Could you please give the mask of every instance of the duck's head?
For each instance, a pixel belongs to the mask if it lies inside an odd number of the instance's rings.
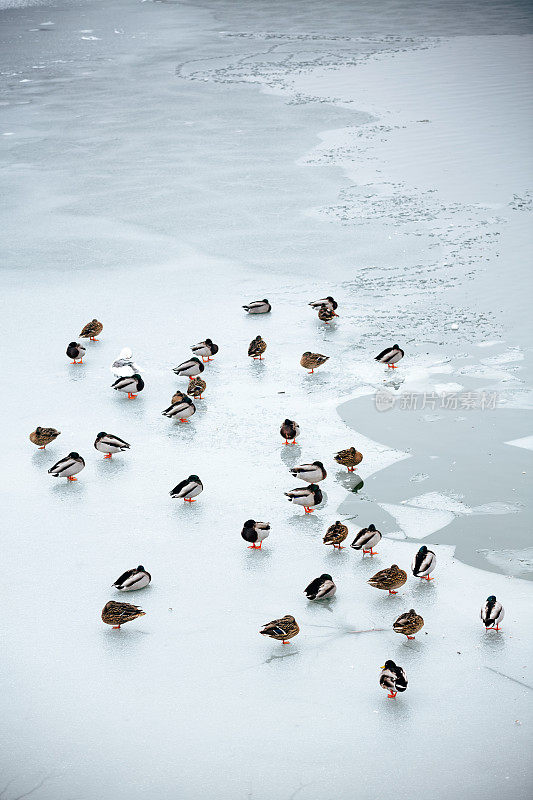
[[[410,609],[408,613],[411,614],[416,614],[416,611],[414,609]]]
[[[40,434],[42,429],[40,428],[42,427],[38,426],[35,431],[35,433],[39,435]]]
[[[99,432],[96,438],[99,439],[100,439],[106,436],[107,435],[106,432]]]
[[[427,554],[428,550],[427,546],[423,545],[424,546],[421,546],[418,552],[419,554],[423,556]]]
[[[197,362],[197,363],[201,363],[198,357],[192,357],[191,360]]]
[[[212,345],[213,343],[211,339],[209,338],[208,337],[205,341],[206,344],[208,345]]]
[[[253,528],[255,525],[255,521],[252,519],[245,521],[243,528]]]
[[[136,373],[132,375],[132,378],[136,380],[140,380],[141,379],[141,375],[137,373]]]
[[[392,564],[390,569],[393,570],[397,570],[399,569],[398,565],[394,564]]]
[[[393,349],[400,349],[398,344],[394,344],[393,347]]]
[[[295,622],[295,618],[291,615],[286,615],[282,618],[285,620],[289,622]]]
[[[376,531],[375,525],[374,524],[370,524],[368,527],[368,530],[371,531]]]
[[[324,466],[322,462],[320,461],[316,461],[312,464],[322,469],[324,469]]]
[[[188,478],[189,481],[200,482],[200,478],[196,475],[190,475]]]
[[[386,661],[384,665],[380,667],[380,669],[384,669],[393,670],[393,672],[396,668],[396,666],[395,662],[390,659]]]
[[[331,575],[327,574],[323,574],[320,576],[320,580],[324,581],[328,580],[331,581],[333,580]]]
[[[292,425],[293,423],[294,422],[289,419],[288,418],[284,420],[284,425]]]
[[[315,492],[320,488],[315,484],[310,484],[308,487],[309,490]]]
[[[70,452],[68,457],[76,460],[80,458],[80,456],[77,452],[73,451],[74,452]]]
[[[77,347],[78,345],[78,343],[74,341],[69,343],[69,347]]]
[[[496,596],[492,595],[487,598],[487,602],[496,602]]]
[[[137,571],[140,572],[145,572],[145,569],[143,565],[139,565],[137,568]]]
[[[267,304],[269,304],[269,301],[266,299],[264,299],[261,301]]]
[[[305,351],[303,354],[303,356],[312,356],[311,351]]]
[[[95,318],[93,318],[92,322],[95,323],[99,321]]]

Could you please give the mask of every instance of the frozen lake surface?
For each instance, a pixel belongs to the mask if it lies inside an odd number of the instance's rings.
[[[108,800],[221,798],[225,800],[365,800],[461,797],[515,800],[531,792],[531,580],[531,363],[531,17],[526,3],[383,3],[305,3],[85,2],[38,5],[0,1],[0,151],[5,201],[2,207],[4,433],[6,448],[3,555],[0,800]],[[221,346],[214,362],[206,367],[207,391],[189,423],[181,425],[160,415],[176,389],[187,385],[170,371],[207,335]],[[407,569],[421,542],[436,550],[438,563],[431,585],[411,578],[396,597],[369,588],[368,577],[394,562]],[[308,517],[282,494],[297,485],[288,468],[318,458],[325,463],[324,504]],[[373,521],[385,535],[373,559],[324,547],[321,536],[335,519],[346,520],[351,535]],[[109,365],[126,344],[142,366],[146,387],[134,403],[112,391]],[[139,603],[147,614],[116,632],[101,623],[100,610],[110,598]],[[64,348],[95,315],[105,323],[100,342],[88,345],[84,366],[70,367]],[[379,668],[388,657],[405,667],[410,687],[393,703],[378,686]],[[264,622],[291,613],[302,631],[286,648],[257,634]],[[148,589],[124,596],[109,588],[118,575],[141,562],[154,576]],[[46,470],[69,450],[79,450],[87,465],[74,485],[51,478]],[[201,476],[205,491],[192,507],[169,498],[169,489],[192,472]],[[248,551],[239,533],[248,517],[270,521],[272,530],[261,551]],[[302,589],[323,571],[332,574],[339,590],[332,601],[310,604]],[[507,609],[502,632],[484,633],[478,609],[490,593]],[[392,632],[393,619],[413,606],[425,619],[424,629],[410,642]],[[105,462],[92,443],[102,429],[130,441],[131,450]],[[338,321],[322,325],[306,303],[330,293],[340,301]],[[371,357],[394,340],[407,355],[392,376]],[[37,451],[26,438],[37,425],[56,426],[63,434],[46,451]],[[334,452],[353,444],[365,455],[356,475],[334,463]],[[284,447],[277,430],[285,416],[298,420],[302,432],[294,448]],[[297,362],[305,349],[331,356],[315,375],[307,375]],[[241,303],[268,296],[274,311],[260,318],[245,316]],[[248,344],[259,333],[269,344],[263,364],[246,358]]]

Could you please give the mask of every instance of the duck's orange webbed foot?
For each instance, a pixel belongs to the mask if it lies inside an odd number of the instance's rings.
[[[389,594],[394,595],[396,595],[398,592],[394,590],[390,590],[389,588]]]
[[[109,453],[104,455],[104,459],[111,459],[112,455],[113,454]]]

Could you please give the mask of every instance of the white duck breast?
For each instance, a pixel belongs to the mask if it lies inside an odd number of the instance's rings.
[[[151,575],[143,570],[135,569],[131,569],[122,574],[113,585],[116,588],[120,591],[131,591],[145,588],[151,581]]]
[[[303,464],[295,467],[289,470],[293,476],[310,483],[316,483],[324,480],[327,474],[324,468],[312,463],[310,464]]]
[[[184,362],[177,366],[173,370],[177,375],[189,377],[193,377],[199,374],[204,371],[205,367],[202,363],[195,359],[191,359]]]
[[[81,456],[73,457],[70,455],[59,461],[48,470],[48,473],[53,475],[55,477],[71,477],[83,470],[85,466],[85,462]]]
[[[377,545],[383,536],[379,531],[366,528],[363,528],[356,536],[351,545],[351,547],[357,550],[362,549],[371,549]]]
[[[271,310],[271,306],[267,299],[259,301],[254,301],[242,307],[250,314],[260,314],[267,313]]]
[[[119,437],[110,434],[106,434],[102,437],[97,437],[94,446],[98,451],[109,454],[114,454],[130,448],[130,445]]]
[[[436,563],[436,556],[433,551],[427,550],[425,553],[417,552],[414,557],[411,566],[412,572],[415,577],[424,577],[430,574],[435,569]]]
[[[196,412],[196,408],[193,402],[185,400],[173,404],[161,413],[167,417],[172,418],[176,417],[180,419],[185,419],[191,416]]]

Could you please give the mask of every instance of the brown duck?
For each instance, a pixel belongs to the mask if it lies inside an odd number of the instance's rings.
[[[405,584],[407,580],[407,573],[399,568],[395,563],[389,568],[379,571],[367,581],[372,586],[376,588],[389,591],[389,594],[397,594],[396,590]]]
[[[343,549],[341,543],[347,538],[348,532],[348,528],[339,521],[337,521],[328,528],[323,539],[324,545],[333,545],[334,548]]]
[[[325,305],[322,305],[318,312],[318,318],[327,325],[335,317],[339,316],[333,309]]]
[[[146,614],[139,606],[136,606],[125,602],[108,601],[102,611],[101,617],[104,623],[113,626],[114,629],[120,629],[121,625]]]
[[[353,472],[355,467],[363,460],[363,456],[354,446],[340,451],[334,456],[334,460],[341,465],[346,466],[349,472]]]
[[[103,324],[96,319],[94,319],[85,325],[82,330],[80,334],[80,338],[88,338],[92,341],[99,341],[95,338],[103,329]]]
[[[41,449],[45,449],[46,445],[49,444],[59,436],[61,432],[53,428],[42,427],[38,426],[29,436],[30,441]]]
[[[330,357],[315,353],[311,353],[310,351],[306,351],[302,356],[300,360],[300,363],[303,368],[310,370],[309,375],[313,373],[315,369],[324,364]]]
[[[409,639],[413,639],[415,638],[414,634],[418,632],[424,625],[424,621],[422,617],[416,613],[414,609],[411,609],[407,612],[401,614],[393,624],[393,630],[397,633],[403,634]]]
[[[285,644],[299,633],[299,627],[294,617],[290,615],[287,615],[281,618],[265,624],[260,632],[262,635],[266,635]]]
[[[187,395],[179,390],[177,390],[175,394],[172,397],[171,404],[182,402],[186,396]]]
[[[206,388],[206,382],[199,377],[195,377],[190,379],[187,389],[187,394],[195,399],[203,399],[202,395]]]
[[[267,350],[267,345],[265,341],[259,335],[251,341],[248,350],[248,356],[251,357],[255,360],[262,360],[262,354]]]

